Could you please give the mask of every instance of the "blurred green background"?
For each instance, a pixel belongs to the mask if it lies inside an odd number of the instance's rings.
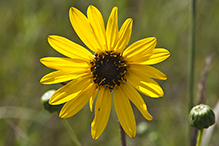
[[[69,8],[73,6],[77,8],[86,14],[87,7],[91,4],[95,5],[102,13],[106,24],[107,20],[113,6],[119,6],[119,28],[126,19],[131,17],[134,22],[132,36],[129,44],[146,37],[154,36],[158,39],[157,47],[162,47],[168,49],[172,54],[166,61],[154,66],[166,74],[169,78],[165,81],[157,81],[165,91],[165,96],[158,99],[153,99],[145,96],[143,97],[147,104],[150,112],[154,118],[151,122],[146,121],[134,106],[134,109],[137,125],[143,122],[146,124],[146,130],[143,134],[139,134],[133,139],[127,137],[127,146],[183,146],[188,145],[188,92],[188,58],[189,34],[189,0],[113,0],[49,0],[1,0],[0,3],[0,146],[68,146],[72,145],[71,139],[57,114],[51,114],[43,109],[40,99],[43,94],[50,89],[58,89],[62,85],[41,85],[39,82],[40,78],[51,71],[40,63],[39,59],[46,56],[62,56],[49,46],[47,41],[47,37],[52,34],[64,36],[84,46],[73,30],[68,17]],[[198,103],[198,85],[204,65],[205,59],[208,55],[212,55],[212,60],[207,78],[206,89],[206,103],[213,108],[218,100],[219,70],[218,64],[219,62],[219,1],[215,0],[201,0],[197,2],[197,9],[195,49],[195,58],[194,99],[194,103]],[[68,119],[83,146],[120,146],[119,126],[114,108],[113,106],[111,115],[106,129],[98,140],[93,140],[90,134],[90,125],[93,119],[93,114],[89,110],[87,104],[79,113]],[[219,132],[217,123],[214,130],[209,145],[214,146],[219,146],[218,138]]]

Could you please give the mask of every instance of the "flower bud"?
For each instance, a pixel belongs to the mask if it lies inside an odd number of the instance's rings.
[[[50,113],[57,112],[59,113],[64,104],[56,105],[50,105],[49,102],[50,97],[54,94],[55,90],[50,90],[48,91],[42,95],[41,100],[42,103],[45,110],[49,111]]]
[[[137,127],[138,135],[143,135],[147,133],[148,129],[149,128],[147,123],[145,122],[140,122]]]
[[[215,123],[215,115],[212,109],[207,105],[202,104],[198,105],[192,108],[189,115],[189,122],[191,126],[196,128],[200,130],[204,128],[207,128]]]

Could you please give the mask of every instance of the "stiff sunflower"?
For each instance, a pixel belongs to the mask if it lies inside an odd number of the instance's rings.
[[[52,84],[70,81],[64,86],[57,90],[52,96],[49,101],[49,104],[56,105],[65,103],[59,115],[62,118],[67,118],[72,116],[79,112],[89,100],[90,110],[93,111],[93,103],[97,94],[97,98],[95,104],[95,117],[91,124],[91,134],[93,139],[97,139],[105,129],[110,115],[111,107],[111,92],[112,94],[116,112],[119,121],[124,130],[130,137],[134,138],[136,134],[136,123],[130,101],[136,106],[144,117],[148,120],[152,120],[153,117],[150,114],[144,101],[136,89],[142,93],[150,97],[160,97],[164,94],[162,89],[154,79],[166,80],[167,76],[150,65],[159,63],[169,57],[170,53],[166,49],[158,48],[154,49],[156,45],[156,37],[151,37],[140,40],[132,44],[126,48],[131,36],[133,20],[129,18],[125,21],[119,31],[118,26],[117,6],[113,8],[107,23],[106,30],[105,29],[104,21],[102,15],[98,9],[92,5],[88,7],[87,13],[87,17],[77,9],[73,7],[69,10],[70,21],[75,31],[79,37],[88,48],[96,54],[93,54],[85,48],[63,37],[54,35],[49,36],[48,39],[49,44],[58,52],[68,57],[69,58],[59,57],[46,57],[39,60],[47,67],[57,70],[46,75],[39,81],[44,84]]]

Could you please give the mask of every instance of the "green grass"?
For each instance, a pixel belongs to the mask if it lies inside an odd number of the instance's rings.
[[[135,107],[134,108],[137,123],[144,121],[148,124],[148,129],[144,135],[137,135],[135,139],[127,138],[128,146],[177,146],[183,146],[188,145],[188,122],[187,118],[188,110],[188,68],[189,24],[189,0],[185,1],[173,0],[154,1],[144,0],[97,0],[69,1],[49,0],[45,1],[41,0],[21,0],[17,1],[12,0],[0,1],[0,111],[0,146],[39,146],[37,145],[48,146],[54,145],[61,146],[68,146],[72,145],[71,140],[61,121],[56,114],[50,114],[43,109],[40,100],[41,95],[49,89],[57,89],[62,85],[41,85],[39,82],[40,78],[51,71],[40,63],[39,59],[46,56],[61,56],[48,45],[47,38],[50,34],[55,34],[66,37],[84,46],[73,30],[68,17],[69,8],[73,6],[85,13],[88,5],[93,4],[103,13],[105,24],[113,6],[119,6],[119,27],[128,18],[132,18],[134,22],[132,36],[129,44],[146,37],[154,36],[158,39],[157,47],[162,47],[167,49],[171,52],[171,56],[164,62],[154,66],[169,76],[166,81],[158,81],[165,92],[165,96],[159,99],[154,99],[147,97],[143,97],[147,104],[150,112],[154,118],[151,122],[146,121]],[[218,91],[219,78],[218,74],[219,50],[218,45],[219,31],[218,27],[219,21],[219,1],[212,0],[210,1],[197,1],[196,38],[195,58],[194,103],[198,103],[197,92],[197,88],[204,65],[205,58],[209,55],[213,55],[213,57],[207,79],[206,90],[206,103],[213,108],[218,100],[219,90]],[[83,146],[120,146],[119,127],[116,115],[114,108],[112,108],[111,117],[105,130],[98,140],[92,140],[90,133],[90,124],[93,119],[93,113],[89,112],[88,104],[78,114],[68,120],[76,133]],[[219,145],[218,138],[219,133],[218,126],[216,126],[210,141],[210,145]]]

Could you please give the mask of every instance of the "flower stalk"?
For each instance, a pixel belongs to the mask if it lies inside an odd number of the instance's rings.
[[[189,56],[189,91],[188,89],[189,93],[189,112],[190,110],[193,106],[193,88],[194,72],[194,57],[195,49],[194,51],[195,47],[195,6],[196,2],[195,0],[191,0],[191,9],[190,20],[191,18],[190,23],[190,39]]]
[[[125,132],[122,127],[119,121],[120,134],[121,140],[121,146],[126,146],[126,138],[125,135],[126,137]]]
[[[189,44],[190,42],[189,49],[189,59],[188,63],[189,69],[189,73],[188,90],[188,96],[189,98],[188,109],[189,112],[191,108],[192,108],[194,103],[193,102],[193,97],[194,93],[193,89],[194,83],[193,85],[194,77],[194,62],[195,46],[195,26],[196,28],[195,20],[195,16],[196,16],[195,12],[196,0],[191,0],[190,7],[190,31]],[[190,128],[188,132],[189,137],[191,137],[190,141],[191,143],[189,144],[194,145],[195,143],[194,139],[196,136],[196,132],[192,132],[192,131]]]
[[[74,145],[75,146],[81,146],[81,144],[77,138],[77,137],[75,133],[71,127],[69,123],[66,119],[61,119],[63,124],[68,132],[71,138]]]
[[[199,130],[199,133],[198,134],[196,146],[200,146],[202,138],[203,133],[203,129]]]

